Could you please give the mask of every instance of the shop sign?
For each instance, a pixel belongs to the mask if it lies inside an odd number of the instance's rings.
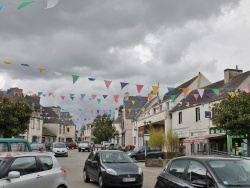
[[[187,139],[185,140],[184,138],[183,143],[199,143],[197,142],[201,143],[200,142],[204,143],[205,141],[206,140],[202,138],[200,139]]]
[[[243,135],[232,135],[229,137],[234,138],[239,138],[243,139],[247,138]]]
[[[212,134],[217,134],[226,133],[226,131],[221,129],[215,128],[210,128],[209,133]]]

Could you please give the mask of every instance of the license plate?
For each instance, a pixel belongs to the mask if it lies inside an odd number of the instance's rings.
[[[136,181],[136,179],[134,178],[123,178],[123,182],[129,182]]]

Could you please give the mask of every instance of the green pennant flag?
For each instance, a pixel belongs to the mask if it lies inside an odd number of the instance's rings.
[[[77,75],[72,75],[73,80],[73,84],[78,80],[79,76]]]
[[[170,97],[172,101],[170,102],[174,102],[176,95],[170,95]]]
[[[75,94],[70,94],[71,99],[73,97],[74,97]]]
[[[99,104],[101,100],[102,99],[97,99],[98,103]]]
[[[21,2],[18,7],[18,11],[19,10],[32,3],[34,2],[32,1],[29,1],[25,2]]]
[[[218,96],[220,91],[220,89],[212,89],[214,93]]]

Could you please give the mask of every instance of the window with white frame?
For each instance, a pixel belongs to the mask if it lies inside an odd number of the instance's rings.
[[[39,130],[40,130],[40,120],[38,119],[36,119],[36,129]]]
[[[200,108],[198,106],[196,109],[195,107],[196,118],[196,122],[200,121]]]
[[[34,129],[35,119],[33,117],[31,121],[30,120],[31,128],[32,129]]]
[[[182,122],[182,112],[180,112],[179,111],[178,116],[179,120],[178,118],[179,121],[178,121],[180,125]]]

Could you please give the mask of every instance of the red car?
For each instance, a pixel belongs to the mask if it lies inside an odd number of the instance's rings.
[[[77,147],[77,143],[75,142],[69,142],[65,143],[65,144],[68,150],[69,149],[76,149]]]

